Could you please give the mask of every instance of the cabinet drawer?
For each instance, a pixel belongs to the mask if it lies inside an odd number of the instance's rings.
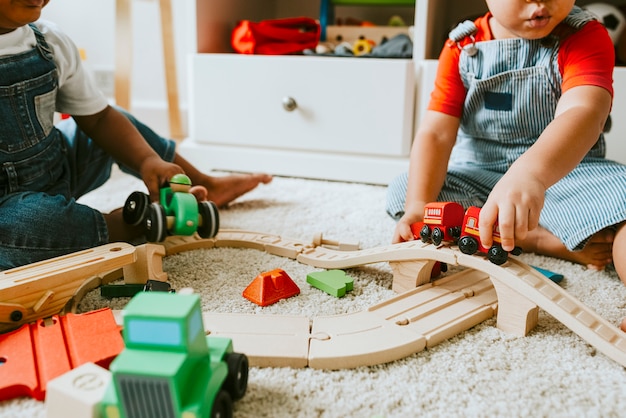
[[[413,62],[409,60],[296,56],[266,56],[226,54],[196,54],[191,57],[190,72],[190,138],[195,142],[221,145],[272,148],[291,150],[394,156],[408,156],[412,138],[415,91]],[[290,100],[296,103],[293,110],[286,109],[284,103]]]

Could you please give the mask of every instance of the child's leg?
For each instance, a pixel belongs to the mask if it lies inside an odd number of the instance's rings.
[[[164,160],[179,164],[191,179],[194,184],[206,187],[208,192],[206,200],[211,200],[219,206],[223,206],[261,184],[270,183],[272,176],[265,174],[259,174],[216,176],[208,176],[200,171],[176,153],[176,142],[160,136],[150,128],[125,111],[118,109],[135,126],[146,141]],[[116,162],[84,134],[71,119],[59,123],[57,127],[65,137],[68,145],[68,157],[72,172],[72,195],[77,198],[88,192],[100,187],[109,178],[112,164]],[[119,166],[123,171],[139,178],[139,174],[125,166]]]
[[[534,253],[566,260],[588,266],[589,268],[602,269],[612,261],[612,250],[614,239],[614,232],[610,229],[606,229],[598,232],[590,238],[583,249],[578,251],[571,251],[553,234],[544,228],[538,227],[536,230],[530,231],[526,239],[515,243],[520,246],[524,252]]]
[[[617,273],[620,278],[625,285],[626,283],[626,223],[622,223],[617,229],[615,235],[615,239],[613,245],[613,255],[614,265]]]
[[[626,283],[626,223],[622,223],[617,230],[613,247],[613,253],[614,265],[617,273],[620,278],[625,285]],[[626,332],[626,317],[621,324],[621,329]]]
[[[6,195],[0,199],[0,234],[2,238],[0,245],[0,270],[11,268],[101,245],[109,242],[106,224],[102,214],[97,211],[60,194],[52,195],[41,192],[24,192]]]
[[[131,121],[149,145],[166,161],[172,161],[180,165],[190,177],[195,185],[204,186],[207,190],[204,200],[211,200],[219,206],[223,206],[262,183],[269,183],[273,178],[266,174],[234,175],[215,177],[205,175],[181,157],[175,151],[176,143],[159,135],[125,111],[117,109]],[[71,193],[73,197],[77,198],[101,186],[109,179],[112,165],[115,161],[81,131],[73,120],[69,119],[60,123],[57,127],[63,134],[66,141],[71,174]],[[132,241],[140,237],[144,229],[127,225],[123,220],[121,210],[116,210],[103,216],[106,222],[110,242],[123,241]],[[125,172],[139,178],[139,174],[123,166],[119,167]]]

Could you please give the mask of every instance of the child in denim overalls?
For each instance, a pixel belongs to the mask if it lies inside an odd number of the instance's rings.
[[[430,106],[419,127],[412,150],[409,172],[393,181],[389,186],[387,208],[389,214],[399,220],[394,233],[393,243],[413,239],[409,225],[422,219],[425,204],[432,201],[456,201],[466,206],[482,206],[479,228],[483,244],[490,246],[493,223],[498,220],[504,249],[510,251],[517,245],[525,251],[557,257],[598,268],[614,262],[618,274],[626,284],[626,166],[605,159],[605,146],[602,131],[611,108],[614,50],[606,29],[586,12],[574,6],[575,0],[486,0],[490,12],[474,22],[465,22],[453,30],[440,58],[439,70]]]
[[[75,199],[100,186],[109,178],[112,164],[117,163],[127,172],[135,175],[144,181],[153,200],[158,200],[158,188],[175,174],[185,172],[195,184],[206,188],[199,198],[211,200],[221,206],[259,185],[271,181],[271,176],[260,174],[241,176],[211,177],[201,173],[175,153],[175,142],[161,137],[129,115],[110,107],[103,95],[96,90],[81,66],[78,53],[72,42],[53,25],[43,22],[34,23],[49,0],[0,0],[0,269],[5,269],[111,242],[137,238],[140,233],[138,228],[125,225],[120,210],[107,214],[77,203]],[[55,111],[72,114],[72,118],[55,127],[52,120]]]

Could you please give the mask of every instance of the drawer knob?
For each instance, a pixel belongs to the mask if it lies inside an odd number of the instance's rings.
[[[285,97],[282,102],[283,106],[283,108],[287,111],[292,111],[296,109],[297,107],[297,102],[291,97]]]

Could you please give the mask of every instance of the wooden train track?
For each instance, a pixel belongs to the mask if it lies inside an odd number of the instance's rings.
[[[393,288],[399,293],[394,298],[353,314],[317,317],[205,313],[207,332],[231,337],[238,350],[247,354],[253,365],[304,367],[335,369],[378,364],[402,358],[439,343],[497,314],[497,326],[505,331],[525,336],[536,324],[540,307],[610,358],[626,367],[626,334],[594,312],[546,277],[513,256],[500,267],[479,256],[464,255],[456,247],[436,246],[416,241],[363,250],[343,251],[268,234],[236,230],[223,230],[214,238],[170,237],[162,245],[148,244],[136,248],[126,244],[112,244],[0,273],[0,332],[58,313],[75,297],[80,297],[83,288],[108,272],[123,268],[125,279],[132,274],[166,281],[166,275],[161,268],[164,256],[194,249],[220,247],[234,247],[254,249],[289,258],[311,266],[328,269],[343,269],[372,263],[389,262],[394,274]],[[436,261],[466,268],[430,283],[430,272]]]
[[[136,261],[135,249],[132,245],[123,243],[114,243],[90,249],[0,272],[0,332],[5,332],[42,318],[46,318],[63,311],[67,303],[85,286],[94,282],[101,283],[103,277],[109,272],[117,270]]]
[[[205,319],[208,331],[230,336],[242,351],[247,353],[256,365],[285,365],[324,368],[342,368],[377,364],[398,359],[422,350],[482,322],[497,312],[497,326],[507,332],[525,336],[537,324],[539,307],[544,310],[610,358],[626,367],[626,334],[603,318],[542,274],[514,257],[499,267],[478,254],[471,256],[461,253],[456,247],[436,246],[416,241],[357,251],[339,251],[321,246],[314,246],[277,236],[253,232],[223,230],[212,240],[203,240],[196,237],[177,237],[165,242],[166,255],[194,248],[229,247],[252,248],[292,258],[302,263],[325,269],[340,269],[381,262],[389,262],[394,272],[394,289],[402,291],[397,297],[357,314],[314,318],[312,327],[308,329],[309,318],[288,317],[280,333],[276,333],[276,317],[257,318],[252,329],[250,315],[209,315]],[[435,260],[470,269],[431,284],[427,283]],[[284,354],[255,352],[264,349],[259,340],[272,339],[271,347],[288,347]]]

